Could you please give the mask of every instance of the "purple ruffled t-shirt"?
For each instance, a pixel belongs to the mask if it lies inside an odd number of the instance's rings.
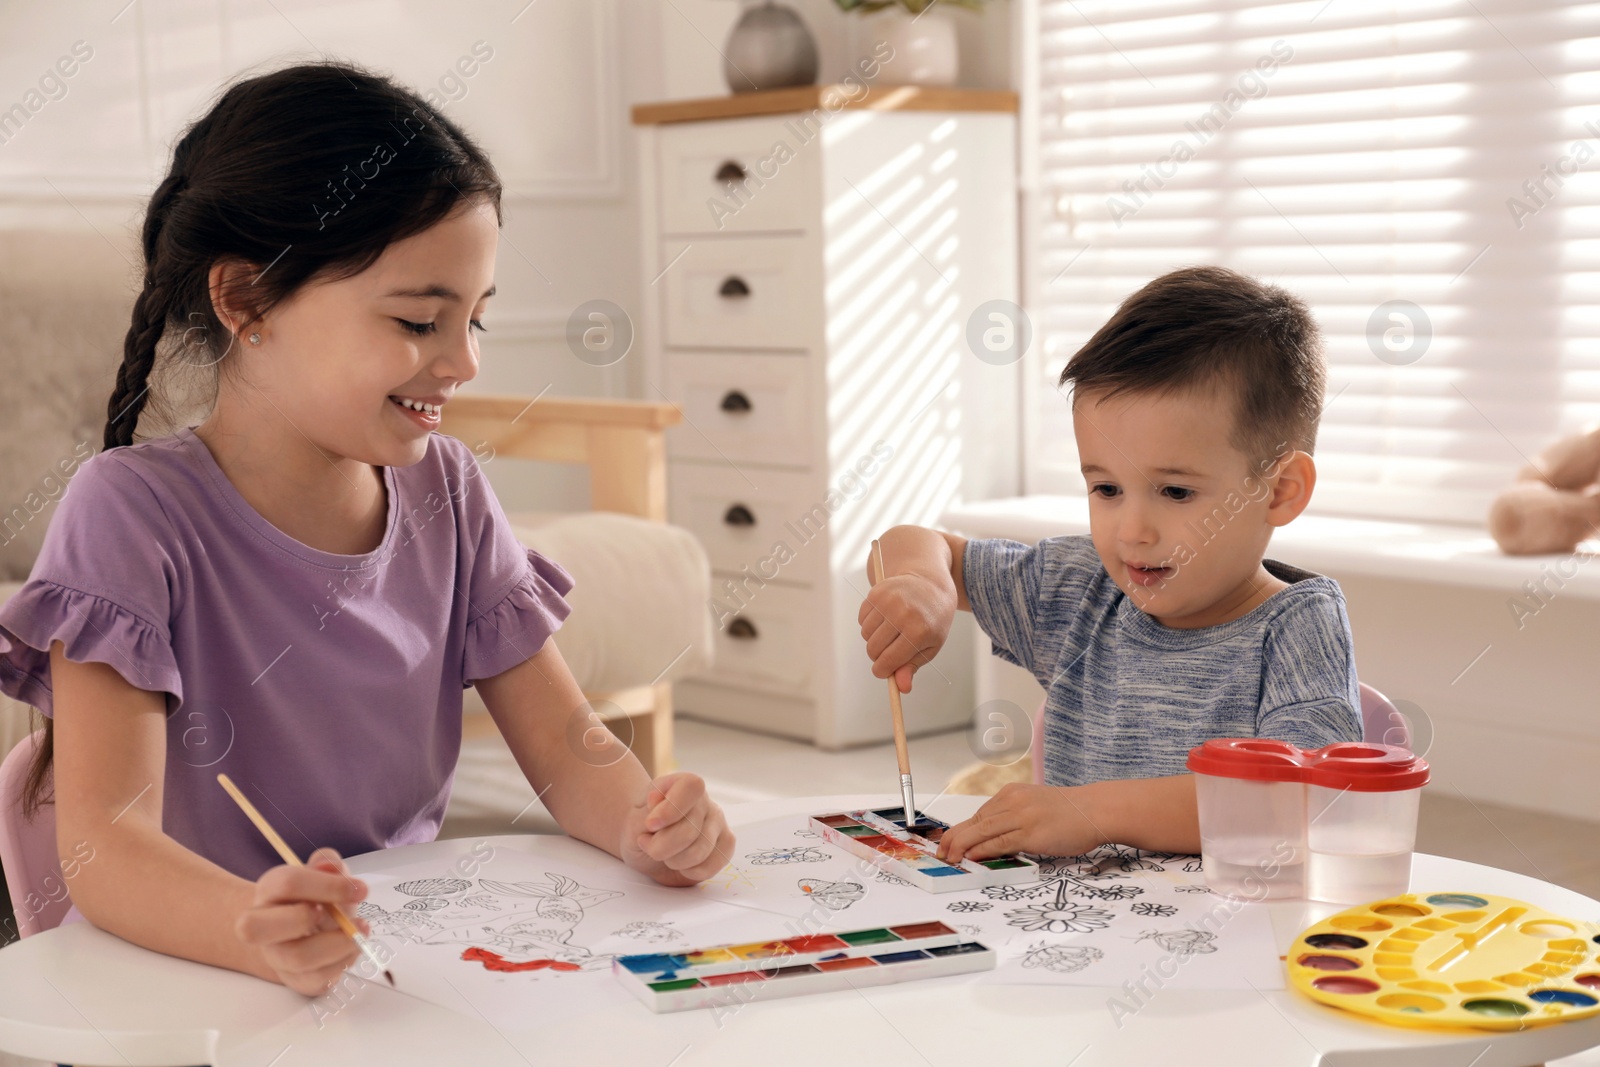
[[[58,638],[70,660],[107,663],[136,688],[168,694],[163,829],[175,841],[251,881],[281,860],[216,781],[226,772],[301,856],[328,845],[346,856],[435,839],[449,798],[461,740],[463,690],[471,682],[500,674],[536,653],[571,610],[563,598],[573,585],[565,569],[520,544],[469,447],[436,432],[422,461],[404,468],[384,468],[389,517],[381,546],[369,553],[345,556],[308,547],[269,524],[240,494],[190,427],[173,435],[98,454],[82,465],[57,506],[29,581],[0,608],[0,690],[53,716],[48,648]]]

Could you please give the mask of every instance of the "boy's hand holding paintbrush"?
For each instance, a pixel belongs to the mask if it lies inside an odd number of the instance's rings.
[[[964,593],[952,574],[953,565],[948,544],[904,535],[902,527],[887,532],[874,546],[881,560],[892,560],[894,566],[883,565],[883,577],[870,587],[857,615],[875,677],[894,678],[901,692],[911,692],[913,672],[936,655],[948,638],[957,610],[969,610]],[[868,574],[872,575],[879,564],[869,555]]]

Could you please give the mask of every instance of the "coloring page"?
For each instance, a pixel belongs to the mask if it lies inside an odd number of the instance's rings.
[[[817,932],[937,919],[998,950],[998,968],[976,980],[1004,984],[1057,984],[1120,987],[1134,982],[1135,992],[1162,988],[1283,989],[1282,969],[1267,908],[1216,896],[1205,885],[1199,857],[1106,846],[1084,856],[1040,859],[1038,880],[949,893],[930,894],[813,836],[803,817],[784,817],[741,827],[735,862],[696,891],[711,899],[793,918],[785,933]]]
[[[1160,989],[1284,989],[1283,971],[1267,907],[1215,895],[1205,885],[1199,857],[1104,846],[1084,856],[1041,859],[1040,880],[956,894],[945,905],[948,923],[976,931],[978,938],[996,948],[1001,958],[995,971],[979,981],[1007,984],[1065,984],[1115,987],[1130,1013]]]
[[[663,887],[617,863],[591,865],[501,848],[483,862],[420,863],[364,877],[371,890],[355,911],[368,922],[399,991],[485,1020],[502,1029],[524,1029],[564,1020],[615,1004],[637,1004],[611,973],[613,956],[678,950],[735,939],[760,940],[772,935],[775,916],[714,902],[692,891]],[[364,976],[367,968],[359,963],[353,970]]]

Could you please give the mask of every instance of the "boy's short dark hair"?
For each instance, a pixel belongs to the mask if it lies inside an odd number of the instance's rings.
[[[1105,396],[1220,386],[1236,395],[1232,444],[1253,459],[1275,459],[1289,449],[1313,452],[1326,379],[1320,331],[1306,304],[1288,291],[1220,266],[1185,267],[1157,278],[1124,300],[1112,317],[1071,358],[1060,376],[1060,385],[1073,384],[1075,393],[1103,392]]]

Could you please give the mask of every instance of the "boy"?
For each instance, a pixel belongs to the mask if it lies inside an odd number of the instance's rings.
[[[1181,854],[1200,852],[1193,778],[1184,768],[1189,749],[1211,737],[1262,736],[1311,747],[1361,738],[1358,683],[1344,597],[1334,580],[1263,557],[1273,529],[1293,521],[1309,504],[1317,473],[1311,456],[1326,381],[1319,332],[1305,304],[1287,292],[1223,268],[1198,266],[1159,277],[1128,298],[1067,365],[1059,381],[1073,384],[1074,431],[1089,497],[1090,535],[1050,537],[1033,547],[1006,540],[974,540],[919,527],[897,526],[882,537],[885,578],[870,590],[859,615],[874,673],[910,692],[912,672],[942,647],[957,609],[972,611],[998,655],[1029,670],[1046,688],[1044,756],[1047,786],[1009,784],[940,842],[944,859],[985,858],[1016,851],[1058,856],[1082,854],[1107,841]]]

